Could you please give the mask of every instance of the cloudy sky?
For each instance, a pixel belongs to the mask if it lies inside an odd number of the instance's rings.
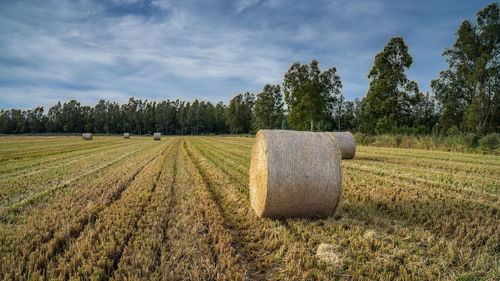
[[[475,13],[492,1],[422,0],[417,1],[349,0],[315,1],[253,0],[225,1],[121,0],[96,1],[62,0],[26,1],[0,0],[0,108],[29,108],[38,105],[48,106],[74,98],[85,104],[94,105],[100,98],[123,103],[130,97],[159,100],[179,98],[190,100],[197,98],[214,102],[222,100],[226,102],[236,93],[247,91],[258,93],[265,83],[281,83],[283,75],[291,64],[296,61],[307,63],[316,58],[323,69],[336,66],[343,82],[343,93],[349,99],[365,96],[369,81],[366,77],[374,57],[392,36],[404,36],[415,62],[408,72],[409,78],[416,80],[423,91],[429,90],[429,83],[446,65],[441,51],[454,43],[456,27],[466,18],[475,20]]]

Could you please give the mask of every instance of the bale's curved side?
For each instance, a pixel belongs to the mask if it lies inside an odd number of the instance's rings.
[[[334,137],[340,151],[343,160],[344,159],[350,159],[354,158],[355,154],[356,148],[355,140],[353,136],[350,132],[330,132],[332,133],[328,133]]]
[[[93,134],[91,133],[83,133],[82,136],[83,139],[86,140],[92,140],[93,136]]]
[[[129,139],[130,138],[130,134],[128,133],[124,133],[124,139]]]
[[[161,139],[161,133],[154,133],[154,140],[156,141],[160,141]]]
[[[259,130],[253,148],[250,172],[250,198],[252,207],[259,217],[325,217],[333,214],[340,199],[341,189],[341,175],[340,156],[336,149],[334,140],[328,135],[323,133],[302,132],[281,130]]]

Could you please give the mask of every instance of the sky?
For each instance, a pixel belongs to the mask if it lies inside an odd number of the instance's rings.
[[[130,97],[152,100],[174,99],[218,101],[228,102],[235,94],[248,91],[258,94],[266,83],[279,84],[290,65],[295,62],[307,63],[316,58],[323,70],[336,66],[343,83],[343,93],[348,100],[364,97],[368,88],[367,74],[373,63],[373,59],[392,36],[403,36],[415,63],[406,73],[409,78],[416,81],[422,91],[430,91],[430,80],[438,77],[440,71],[447,67],[446,58],[441,56],[444,49],[453,45],[456,28],[465,19],[475,20],[475,14],[492,1],[476,0],[421,0],[417,1],[369,0],[296,1],[272,0],[200,1],[146,0],[38,0],[30,1],[0,0],[0,109],[15,108],[26,109],[41,105],[47,109],[59,101],[76,99],[85,105],[94,105],[101,99],[126,103]]]

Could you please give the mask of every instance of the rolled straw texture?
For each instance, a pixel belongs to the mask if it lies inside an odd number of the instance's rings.
[[[93,134],[91,133],[83,133],[82,136],[83,139],[86,140],[92,140],[93,136]]]
[[[340,151],[342,159],[353,159],[355,155],[356,149],[356,145],[355,140],[353,136],[350,132],[329,132],[328,134],[332,135],[334,137]]]
[[[341,175],[340,156],[332,137],[324,133],[303,132],[283,130],[259,130],[256,136],[251,157],[249,190],[251,205],[258,217],[271,217],[275,218],[292,217],[325,217],[333,214],[339,202],[341,193]]]

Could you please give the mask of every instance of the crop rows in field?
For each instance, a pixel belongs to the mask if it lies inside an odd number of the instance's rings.
[[[1,253],[0,277],[4,279],[30,279],[157,280],[192,279],[196,280],[339,279],[494,279],[500,277],[500,193],[500,158],[491,156],[369,147],[359,147],[355,159],[343,162],[343,199],[337,213],[331,218],[257,219],[250,208],[248,185],[248,174],[252,139],[227,137],[168,137],[159,142],[144,138],[133,138],[129,141],[111,137],[98,137],[89,142],[68,138],[31,138],[18,142],[0,138],[5,145],[0,150],[0,170],[4,176],[0,180],[0,245]],[[333,266],[319,260],[315,255],[319,243],[332,243],[339,259]]]

